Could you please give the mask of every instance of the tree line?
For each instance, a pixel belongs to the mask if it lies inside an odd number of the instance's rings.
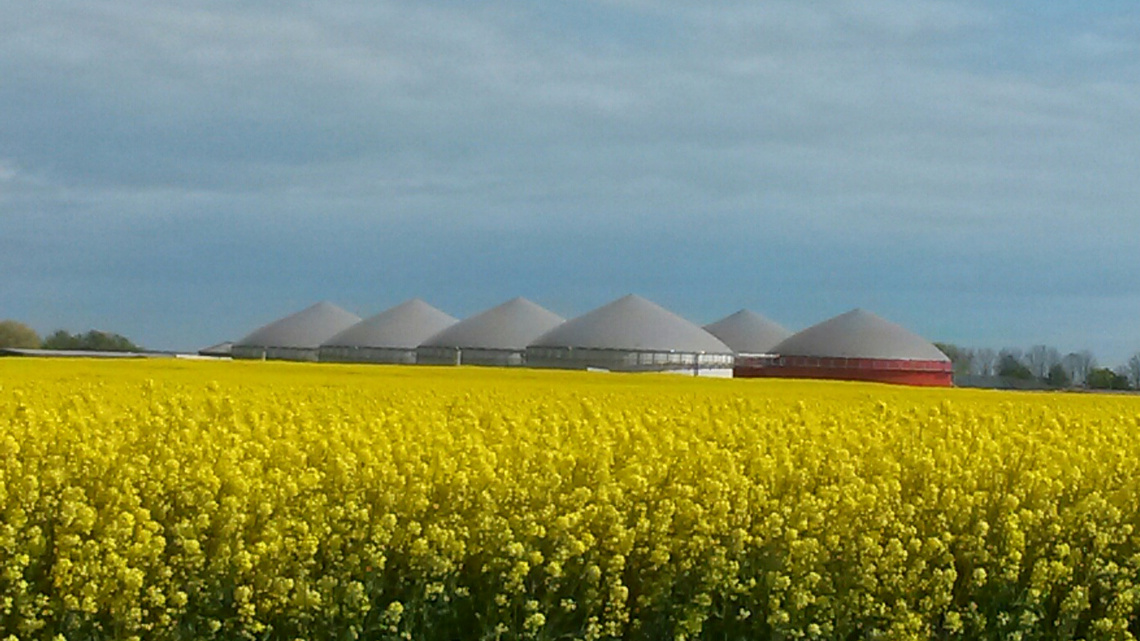
[[[1126,363],[1116,368],[1100,366],[1092,353],[1088,350],[1063,354],[1055,348],[1047,345],[1035,345],[1027,350],[1007,347],[996,351],[990,348],[972,349],[946,343],[934,343],[953,363],[955,379],[972,377],[1030,383],[1054,389],[1077,388],[1107,390],[1140,390],[1140,353],[1133,354]]]
[[[115,333],[96,330],[73,334],[61,329],[56,331],[42,339],[32,328],[23,323],[12,320],[1,320],[0,325],[0,348],[13,348],[34,349],[133,352],[145,351],[144,349],[127,338]]]

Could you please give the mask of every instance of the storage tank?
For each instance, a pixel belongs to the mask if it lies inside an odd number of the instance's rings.
[[[774,346],[783,340],[791,336],[792,332],[759,314],[746,309],[742,309],[703,328],[718,338],[739,355],[754,355],[769,354]]]
[[[794,334],[772,348],[773,356],[737,359],[735,377],[818,378],[871,381],[926,386],[951,386],[953,374],[951,360],[929,341],[900,326],[861,309],[855,309]]]
[[[425,340],[458,322],[455,318],[417,298],[405,302],[360,322],[322,343],[319,349],[319,361],[330,362],[397,363],[411,364],[416,362],[416,349]]]
[[[261,327],[234,344],[231,351],[232,357],[236,359],[255,359],[317,361],[320,344],[361,321],[360,317],[328,302],[321,302]]]
[[[522,366],[525,362],[526,346],[536,338],[564,322],[562,317],[522,297],[511,300],[451,326],[425,340],[417,349],[417,364],[461,365]]]
[[[533,367],[576,369],[594,368],[616,371],[654,371],[728,377],[732,375],[733,353],[729,347],[704,329],[640,296],[628,295],[564,323],[532,342],[527,348],[527,365]]]

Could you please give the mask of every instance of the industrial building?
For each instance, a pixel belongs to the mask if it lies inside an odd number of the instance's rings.
[[[514,299],[450,326],[424,341],[417,349],[417,360],[418,364],[518,366],[524,365],[527,344],[564,322],[564,318],[522,297]]]
[[[704,329],[722,341],[737,355],[757,355],[770,354],[774,346],[792,335],[791,331],[759,314],[746,309],[742,309],[727,317],[705,326]]]
[[[628,295],[560,325],[533,341],[526,349],[526,364],[531,367],[575,369],[595,368],[616,371],[664,371],[709,376],[732,376],[733,350],[704,329],[640,296]]]
[[[236,359],[272,359],[305,361],[507,366],[622,371],[658,371],[714,376],[846,379],[930,386],[953,385],[952,361],[933,344],[899,325],[859,308],[794,333],[759,314],[744,309],[702,328],[645,298],[630,294],[568,321],[525,298],[516,298],[461,321],[415,298],[365,320],[326,301],[266,325],[233,344],[228,351]],[[202,350],[212,356],[224,356],[228,343]]]
[[[953,379],[951,360],[927,340],[894,323],[861,309],[856,309],[793,334],[773,347],[771,356],[737,358],[734,374],[738,377],[816,378],[870,381],[927,386],[951,386]]]
[[[317,361],[319,347],[323,342],[361,321],[360,317],[327,302],[320,302],[301,311],[273,322],[260,328],[232,345],[231,355],[236,359],[260,359],[306,361]]]
[[[319,348],[319,360],[323,362],[355,362],[412,364],[416,362],[416,349],[424,341],[459,321],[420,299],[412,299],[360,322],[325,341]]]

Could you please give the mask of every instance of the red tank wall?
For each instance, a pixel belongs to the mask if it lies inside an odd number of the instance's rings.
[[[759,359],[738,358],[733,377],[745,378],[763,377],[829,379],[880,382],[919,386],[935,386],[948,387],[953,385],[952,363],[941,361],[919,361],[875,359],[793,357],[776,357]]]

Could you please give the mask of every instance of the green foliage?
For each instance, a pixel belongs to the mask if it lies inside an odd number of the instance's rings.
[[[1087,385],[1090,389],[1113,390],[1127,390],[1131,389],[1127,376],[1113,371],[1108,368],[1095,368],[1088,373]]]
[[[28,326],[15,320],[2,320],[0,323],[0,347],[34,349],[39,348],[41,343],[40,338],[36,332]]]
[[[1015,355],[1006,353],[1001,356],[998,366],[997,376],[1021,380],[1030,380],[1034,378],[1032,373],[1027,366],[1018,359]]]
[[[64,330],[57,330],[46,338],[42,345],[44,349],[129,352],[143,351],[143,348],[135,344],[126,337],[113,333],[91,330],[83,334],[71,334]]]
[[[936,342],[934,345],[951,360],[955,375],[961,376],[970,374],[972,369],[975,356],[974,350],[947,343]]]
[[[1048,374],[1045,379],[1046,383],[1051,387],[1056,388],[1062,388],[1069,387],[1072,382],[1071,378],[1062,364],[1057,363],[1050,368]]]

